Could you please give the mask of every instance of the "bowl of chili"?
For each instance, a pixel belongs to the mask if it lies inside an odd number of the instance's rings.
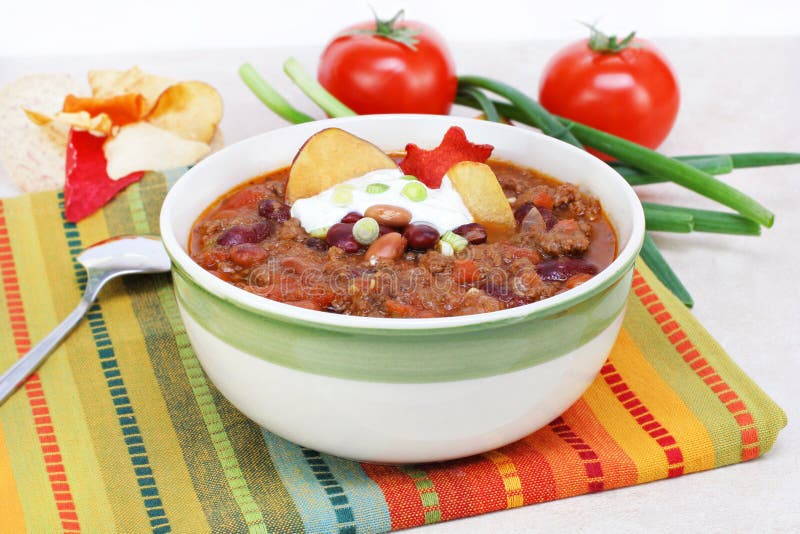
[[[593,380],[607,356],[621,327],[635,260],[644,238],[644,216],[637,196],[621,176],[597,158],[567,144],[528,129],[458,117],[418,115],[375,115],[318,121],[267,132],[226,147],[189,170],[169,191],[161,211],[161,236],[173,263],[174,289],[187,334],[205,372],[221,392],[250,419],[278,435],[315,450],[367,462],[410,463],[446,460],[483,452],[510,443],[542,427],[576,401]],[[325,128],[339,128],[367,140],[389,154],[399,154],[408,143],[434,147],[451,126],[461,127],[471,141],[495,146],[491,164],[521,224],[542,224],[567,236],[560,240],[536,241],[538,258],[521,251],[525,242],[475,244],[470,261],[495,261],[517,285],[525,268],[537,267],[535,291],[511,291],[491,280],[466,278],[455,265],[460,259],[409,248],[403,256],[385,266],[364,264],[365,247],[349,252],[309,235],[281,204],[266,202],[269,190],[279,196],[286,168],[309,137]],[[266,293],[252,283],[258,274],[232,261],[249,251],[279,270],[292,291],[277,291],[274,282]],[[352,297],[366,290],[354,283],[353,274],[395,276],[400,286],[385,290],[379,302]],[[529,218],[527,200],[549,187],[559,205]],[[417,269],[440,275],[444,286],[433,296],[432,284],[410,285],[408,273]],[[250,238],[221,238],[233,225],[268,234]],[[317,257],[327,278],[294,272]],[[341,296],[318,298],[339,281],[344,280]],[[599,268],[564,267],[587,257]],[[297,252],[314,240],[325,242],[320,251]],[[240,246],[242,241],[257,241],[262,252]],[[265,231],[257,217],[273,220]],[[290,297],[299,290],[308,298]],[[595,218],[579,219],[591,211]],[[590,237],[582,246],[580,234]]]

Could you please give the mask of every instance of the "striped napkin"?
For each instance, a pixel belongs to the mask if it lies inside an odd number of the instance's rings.
[[[395,466],[359,464],[297,446],[254,425],[223,398],[205,376],[189,344],[178,313],[168,276],[129,277],[110,283],[85,320],[39,372],[0,408],[0,507],[3,532],[209,532],[383,532],[682,475],[757,458],[769,450],[786,421],[785,414],[735,364],[683,306],[640,264],[634,278],[625,324],[608,361],[584,396],[551,424],[518,442],[481,455],[440,464]],[[76,225],[64,221],[62,194],[41,193],[0,201],[0,367],[5,368],[53,328],[78,302],[86,276],[74,257],[88,245],[117,234],[157,232],[158,210],[166,189],[164,176],[151,173],[98,213]]]

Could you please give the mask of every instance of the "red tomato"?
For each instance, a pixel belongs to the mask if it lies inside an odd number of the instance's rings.
[[[338,99],[359,114],[402,113],[448,114],[454,99],[457,87],[455,68],[447,46],[439,34],[420,22],[398,21],[401,12],[389,21],[378,20],[359,24],[346,29],[327,46],[322,55],[318,71],[318,81]]]
[[[653,149],[661,144],[673,126],[679,107],[679,89],[675,75],[666,59],[652,44],[630,35],[620,42],[593,29],[592,37],[569,45],[557,53],[546,66],[540,83],[539,98],[541,104],[551,112],[613,134]]]

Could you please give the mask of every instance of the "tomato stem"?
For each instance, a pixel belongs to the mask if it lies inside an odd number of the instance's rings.
[[[416,51],[416,45],[420,42],[416,37],[420,32],[420,30],[403,26],[399,27],[395,25],[404,17],[404,10],[400,10],[391,19],[381,19],[377,14],[373,8],[372,9],[375,20],[375,29],[365,28],[353,30],[344,35],[371,35],[385,38],[398,43],[412,50]]]
[[[615,35],[610,36],[599,30],[595,25],[582,22],[591,32],[588,43],[590,49],[597,52],[607,54],[612,54],[617,53],[629,47],[634,46],[633,40],[637,32],[633,31],[621,40]]]

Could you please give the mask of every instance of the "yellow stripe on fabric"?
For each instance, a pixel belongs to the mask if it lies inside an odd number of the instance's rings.
[[[100,475],[101,467],[96,450],[86,446],[91,438],[83,402],[76,402],[77,383],[83,379],[83,371],[76,372],[76,361],[80,370],[89,359],[84,351],[72,351],[71,337],[50,356],[39,372],[48,397],[50,410],[79,520],[82,530],[89,532],[105,529],[113,521],[106,488]],[[66,270],[54,269],[57,259],[70,257],[64,240],[52,238],[63,233],[55,192],[32,197],[31,212],[25,212],[23,218],[14,224],[16,233],[22,225],[36,226],[40,248],[27,249],[21,257],[25,262],[25,277],[30,276],[31,286],[23,299],[28,303],[36,303],[36,319],[30,323],[33,340],[41,339],[77,305],[80,296],[72,290],[72,269]],[[33,273],[37,266],[46,266],[46,271],[41,275]]]
[[[174,333],[179,355],[196,402],[201,413],[231,493],[244,518],[250,532],[254,534],[267,532],[265,521],[260,509],[253,496],[241,470],[238,460],[215,403],[206,377],[195,355],[180,317],[175,298],[169,286],[160,284],[157,291],[160,303]],[[142,198],[139,182],[138,183],[128,189],[126,197],[128,202],[132,223],[137,234],[147,234],[152,232]]]
[[[700,409],[711,410],[719,404],[722,408],[723,418],[732,418],[733,415],[726,406],[736,401],[741,401],[746,409],[735,414],[741,418],[744,412],[751,414],[757,429],[757,442],[748,446],[757,446],[760,454],[764,454],[772,447],[779,431],[787,425],[786,413],[776,404],[769,397],[735,362],[684,306],[658,281],[645,264],[637,266],[653,289],[657,291],[663,303],[668,307],[669,311],[699,355],[692,363],[697,363],[702,358],[710,364],[693,372],[702,375],[704,379],[711,381],[712,377],[704,374],[710,368],[730,387],[711,393],[718,398],[713,402],[703,402]],[[718,453],[717,465],[725,465],[741,461],[742,433],[752,428],[752,424],[739,423],[734,419],[729,436],[736,435],[739,443],[728,442],[724,452]],[[712,429],[715,435],[723,435],[718,427],[726,419],[718,418]],[[685,364],[677,349],[679,342],[672,350],[676,358]],[[704,385],[708,389],[721,386],[719,382]],[[687,382],[673,385],[680,391]],[[731,393],[735,393],[735,398],[730,398]],[[715,414],[721,412],[714,410]]]
[[[7,447],[2,425],[0,425],[0,518],[2,518],[2,527],[5,532],[24,532],[26,528],[25,518],[19,496],[19,492],[20,486],[17,482],[12,469],[9,451]]]
[[[669,433],[675,440],[683,453],[685,473],[714,468],[715,462],[714,447],[706,427],[652,366],[629,334],[628,328],[620,332],[616,347],[625,354],[625,358],[615,358],[617,368],[623,375],[628,385],[655,418]]]
[[[114,280],[104,289],[100,299],[106,329],[113,345],[118,366],[124,378],[125,386],[147,454],[147,458],[157,484],[158,496],[170,522],[182,525],[193,532],[207,531],[208,525],[203,521],[204,515],[196,496],[188,497],[184,489],[191,487],[191,479],[182,460],[182,453],[177,436],[171,424],[167,407],[150,361],[144,339],[140,331],[132,326],[138,324],[133,307],[121,280]],[[114,495],[126,503],[121,518],[123,530],[137,530],[128,523],[132,509],[137,511],[136,520],[143,520],[143,530],[152,530],[140,490],[139,481],[132,466],[128,448],[120,432],[118,423],[116,419],[105,428],[112,429],[110,443],[123,466],[119,469],[125,477],[124,482],[116,485]],[[93,217],[80,224],[81,238],[86,246],[110,237],[108,220],[100,217]],[[104,395],[104,400],[110,412],[116,414],[110,395]],[[104,381],[94,391],[108,389]],[[99,369],[95,350],[94,366]],[[118,197],[114,202],[121,202],[125,197]],[[108,208],[102,213],[107,216]]]
[[[521,482],[514,464],[511,458],[498,450],[494,450],[481,455],[490,460],[496,467],[502,479],[507,501],[507,508],[521,507],[524,503],[524,499]]]
[[[583,398],[607,432],[634,463],[636,467],[637,477],[636,483],[642,483],[664,477],[668,469],[668,465],[662,449],[641,427],[620,402],[601,376],[598,376],[590,387],[584,394]],[[624,359],[625,355],[621,353],[621,347],[619,337],[611,352],[613,360]]]

